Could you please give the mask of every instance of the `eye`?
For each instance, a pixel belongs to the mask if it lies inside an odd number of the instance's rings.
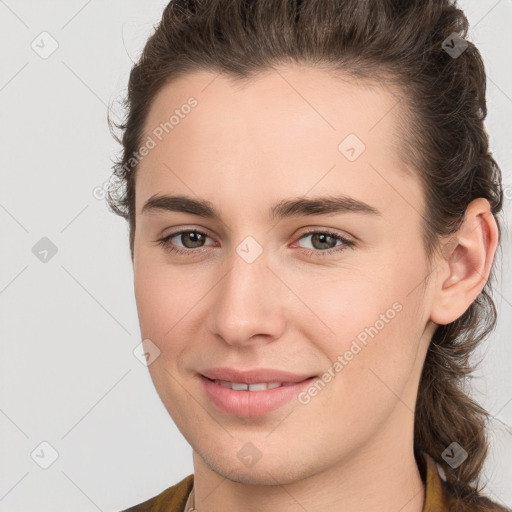
[[[159,244],[167,251],[171,253],[186,254],[190,255],[193,252],[200,252],[193,249],[200,249],[202,248],[201,244],[204,242],[205,238],[209,238],[207,234],[198,230],[184,230],[172,233],[158,241]],[[176,238],[186,245],[184,250],[175,244],[171,239]]]
[[[345,249],[345,248],[354,246],[354,242],[337,233],[327,230],[320,230],[316,231],[310,231],[302,234],[300,240],[307,237],[311,237],[311,244],[314,250],[309,249],[305,250],[307,254],[313,256],[324,256],[339,252]],[[336,246],[336,242],[341,242],[341,245]]]
[[[163,238],[156,241],[168,252],[183,255],[190,255],[201,251],[206,238],[211,238],[205,233],[198,230],[182,230],[170,234]],[[348,247],[354,246],[354,242],[339,234],[328,230],[320,230],[316,231],[310,231],[302,234],[299,240],[307,237],[311,237],[313,249],[305,249],[306,254],[310,256],[325,256],[336,252],[340,252]],[[172,242],[175,238],[184,244],[184,248],[177,246],[176,241]],[[339,241],[340,245],[336,245]]]

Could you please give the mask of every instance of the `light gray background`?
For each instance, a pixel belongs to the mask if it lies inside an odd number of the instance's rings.
[[[106,121],[107,106],[124,95],[130,69],[167,2],[163,0],[94,0],[30,1],[0,0],[0,237],[0,308],[1,336],[0,379],[0,512],[55,512],[116,511],[148,499],[193,472],[192,451],[164,409],[150,379],[148,370],[132,353],[141,340],[134,297],[127,224],[107,210],[101,187],[110,177],[111,158],[121,150],[109,134]],[[492,444],[485,475],[489,482],[486,495],[512,507],[512,341],[511,218],[512,190],[510,123],[512,116],[512,76],[509,57],[512,49],[512,0],[467,0],[459,2],[472,23],[469,39],[476,43],[485,58],[488,75],[488,127],[495,156],[503,171],[506,196],[503,242],[503,275],[499,274],[496,298],[500,319],[497,331],[482,348],[485,359],[473,383],[475,395],[494,416],[490,438]],[[48,237],[59,251],[44,264],[31,251],[42,237]],[[55,52],[45,60],[31,47],[33,40],[47,51],[53,42],[42,33],[46,30],[59,45]],[[51,448],[40,443],[49,442],[59,457],[45,470],[37,463],[50,463]]]

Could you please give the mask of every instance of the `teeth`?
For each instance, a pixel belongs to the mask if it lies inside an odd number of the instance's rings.
[[[272,389],[283,386],[287,386],[289,384],[274,383],[270,383],[267,385],[268,389]]]
[[[250,387],[246,384],[242,383],[231,383],[231,386],[233,390],[246,390]]]
[[[269,389],[273,389],[284,385],[280,383],[257,383],[253,384],[237,383],[232,383],[227,381],[215,380],[215,383],[228,388],[239,391],[243,390],[250,391],[261,391]]]

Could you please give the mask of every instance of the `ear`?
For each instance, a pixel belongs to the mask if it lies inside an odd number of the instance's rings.
[[[436,261],[436,283],[432,303],[430,320],[437,324],[448,324],[459,318],[471,305],[480,293],[488,280],[499,239],[499,230],[488,200],[481,197],[472,201],[466,210],[463,222],[457,232],[450,236],[448,240],[444,242],[441,254]]]

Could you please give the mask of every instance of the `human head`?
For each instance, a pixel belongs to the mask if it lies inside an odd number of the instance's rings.
[[[491,155],[484,123],[486,115],[484,66],[479,52],[472,43],[457,57],[449,54],[441,43],[454,33],[465,39],[468,28],[467,19],[454,3],[447,0],[373,1],[349,0],[271,1],[172,1],[164,11],[161,24],[146,44],[140,60],[131,72],[127,99],[128,115],[123,126],[123,154],[114,169],[123,189],[121,195],[109,194],[109,202],[113,210],[127,219],[130,227],[130,247],[133,260],[137,217],[135,212],[138,162],[130,161],[145,141],[148,115],[156,97],[166,87],[200,71],[220,73],[242,89],[250,86],[270,70],[293,64],[306,66],[364,85],[381,85],[398,101],[389,105],[392,109],[394,150],[404,169],[412,169],[423,193],[421,236],[428,269],[435,269],[434,258],[449,255],[468,206],[477,198],[486,198],[495,217],[503,207],[499,168]],[[476,346],[494,327],[496,314],[491,295],[492,272],[489,280],[476,299],[458,319],[437,326],[427,351],[416,404],[414,428],[415,445],[442,462],[439,455],[456,439],[471,455],[471,461],[456,468],[444,465],[448,479],[454,487],[464,490],[478,477],[487,451],[484,428],[486,412],[459,388],[469,366],[468,357]]]

